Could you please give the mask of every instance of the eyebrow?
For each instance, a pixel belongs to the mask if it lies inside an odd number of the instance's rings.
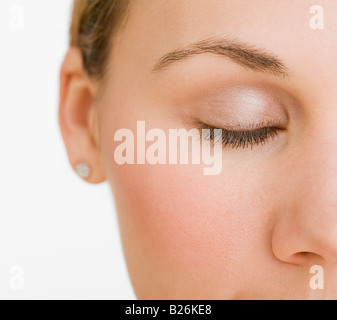
[[[219,40],[210,38],[191,44],[185,48],[172,51],[166,54],[157,61],[153,68],[153,72],[165,69],[169,66],[178,62],[197,55],[209,53],[226,57],[245,68],[257,72],[267,73],[280,78],[289,77],[288,70],[283,61],[278,58],[277,56],[272,54],[261,48],[257,48],[253,46],[236,40],[222,39]]]

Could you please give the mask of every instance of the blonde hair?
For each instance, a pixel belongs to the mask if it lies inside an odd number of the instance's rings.
[[[104,71],[107,65],[113,36],[125,16],[131,0],[74,0],[71,25],[70,30],[70,46],[78,47],[81,51],[82,55],[84,68],[88,75],[99,79],[104,77]]]

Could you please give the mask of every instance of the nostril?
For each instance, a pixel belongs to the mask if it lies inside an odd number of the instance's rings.
[[[311,252],[303,251],[304,252],[299,252],[292,255],[291,259],[290,259],[292,263],[299,264],[303,264],[309,261],[313,261],[318,259],[321,258],[320,256],[315,253]]]
[[[304,251],[303,252],[299,252],[298,255],[305,256],[311,255],[313,253]]]

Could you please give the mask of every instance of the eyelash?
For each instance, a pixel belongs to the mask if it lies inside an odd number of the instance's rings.
[[[254,145],[263,145],[267,139],[277,136],[279,128],[273,127],[264,127],[259,129],[247,131],[234,131],[212,127],[214,126],[203,124],[199,130],[201,139],[213,141],[215,140],[215,134],[214,130],[218,129],[222,130],[222,144],[223,148],[230,147],[234,149],[250,147],[252,149]],[[207,129],[210,131],[201,130],[203,129]]]

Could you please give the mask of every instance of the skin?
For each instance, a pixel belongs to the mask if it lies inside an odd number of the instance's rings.
[[[91,183],[109,182],[116,201],[121,234],[128,269],[137,297],[143,299],[337,299],[337,150],[335,146],[337,119],[337,69],[336,64],[337,48],[336,1],[319,1],[325,10],[325,30],[314,30],[309,27],[311,1],[175,0],[135,0],[132,5],[125,24],[115,37],[104,84],[87,77],[82,68],[81,56],[77,48],[70,48],[61,69],[60,124],[72,167],[82,160],[88,162],[93,170],[87,181]],[[218,127],[240,124],[240,128],[247,129],[247,113],[252,127],[265,120],[281,129],[275,138],[266,140],[263,145],[234,149],[228,146],[223,149],[223,167],[220,175],[204,176],[201,165],[117,165],[114,159],[114,151],[120,142],[114,141],[114,133],[120,128],[130,128],[136,133],[136,120],[145,120],[147,129],[160,128],[166,132],[171,128],[196,128],[198,121]],[[279,77],[269,73],[250,70],[225,57],[209,53],[196,55],[154,72],[153,68],[159,58],[172,51],[202,40],[213,37],[234,39],[277,56],[286,66],[289,76]],[[324,290],[312,290],[309,285],[312,265],[321,265],[324,269]]]

